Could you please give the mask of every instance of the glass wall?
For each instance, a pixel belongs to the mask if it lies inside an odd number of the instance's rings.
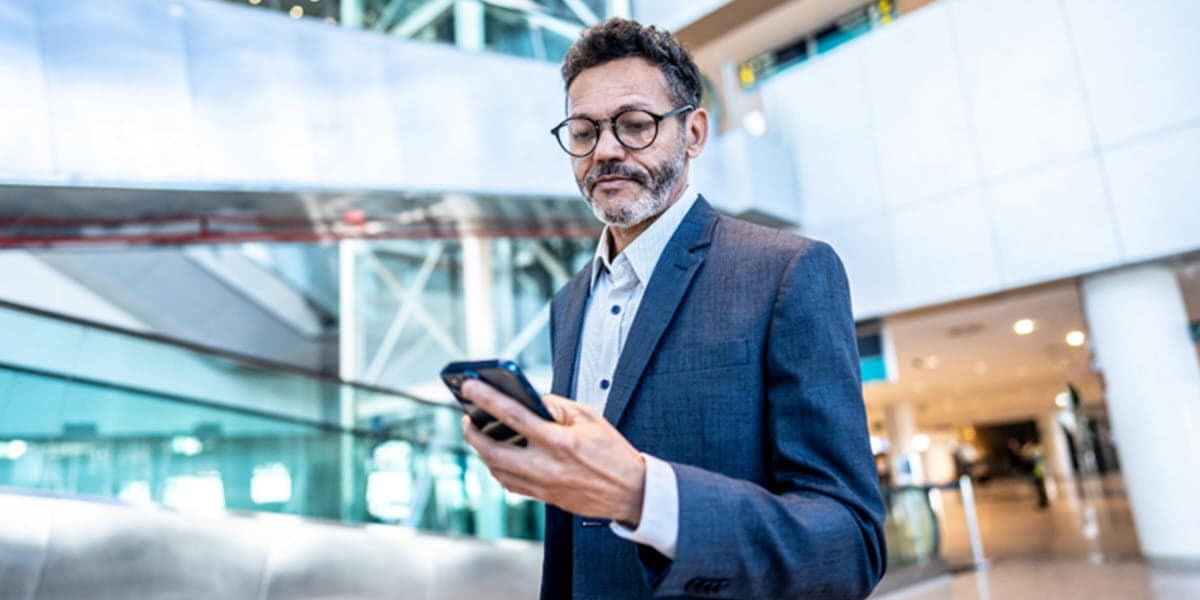
[[[396,392],[281,372],[231,357],[210,354],[8,307],[0,312],[7,325],[22,323],[25,329],[6,329],[0,361],[0,487],[42,493],[91,496],[131,503],[157,503],[185,511],[241,510],[273,512],[344,521],[390,523],[451,534],[536,539],[541,537],[540,504],[503,492],[461,440],[457,407],[424,402]],[[117,367],[111,372],[66,373],[66,369],[86,364],[60,356],[50,365],[36,365],[36,352],[19,352],[37,338],[40,346],[61,347],[55,331],[103,336],[106,343],[80,346]],[[345,427],[332,418],[302,410],[281,410],[258,397],[273,393],[297,407],[338,405],[390,407]],[[154,351],[191,358],[191,363],[177,359],[178,368],[157,373]],[[221,372],[229,384],[214,387],[195,377],[207,364],[210,383]],[[174,389],[149,379],[151,375],[180,378]],[[230,398],[231,389],[244,395]]]
[[[347,242],[342,246],[344,268],[354,268],[344,288],[353,295],[353,311],[343,313],[343,343],[355,347],[343,349],[342,377],[403,390],[422,397],[450,400],[436,375],[444,364],[452,360],[501,357],[516,360],[542,389],[548,388],[551,363],[548,328],[550,298],[593,255],[595,242],[592,237],[543,239],[511,238],[466,238],[431,241]]]
[[[611,3],[607,0],[532,0],[521,2],[501,2],[485,0],[325,0],[226,0],[235,3],[280,11],[296,19],[306,18],[420,40],[452,44],[472,50],[484,49],[500,53],[558,63],[581,30],[606,18],[627,11],[628,2]]]

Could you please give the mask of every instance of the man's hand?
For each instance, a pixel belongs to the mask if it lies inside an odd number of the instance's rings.
[[[507,490],[540,499],[577,515],[611,519],[634,530],[640,522],[645,480],[645,461],[641,455],[604,417],[588,407],[558,396],[546,395],[542,398],[555,421],[545,421],[515,400],[476,379],[462,385],[462,395],[515,431],[524,435],[528,442],[525,448],[496,441],[480,432],[465,415],[462,421],[464,438],[478,453],[493,475]]]

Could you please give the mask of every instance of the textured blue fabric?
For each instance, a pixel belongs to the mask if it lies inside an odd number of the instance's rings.
[[[870,451],[859,377],[855,333],[844,269],[829,245],[719,215],[701,198],[684,219],[657,264],[613,376],[605,416],[639,449],[669,462],[677,475],[680,509],[677,555],[673,562],[652,549],[619,538],[606,526],[548,506],[542,592],[543,599],[681,598],[865,598],[885,571],[884,508]],[[586,268],[557,294],[552,304],[551,332],[554,355],[554,393],[570,397],[588,283]]]

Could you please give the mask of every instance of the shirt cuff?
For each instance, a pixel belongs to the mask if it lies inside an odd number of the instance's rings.
[[[632,530],[614,521],[610,522],[610,527],[617,536],[637,543],[650,546],[669,559],[674,560],[677,545],[679,503],[676,476],[671,466],[666,462],[647,454],[643,454],[646,466],[643,502],[640,522],[636,530]]]

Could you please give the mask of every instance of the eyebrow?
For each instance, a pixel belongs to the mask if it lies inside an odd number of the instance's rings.
[[[610,116],[629,110],[643,110],[653,112],[653,108],[648,103],[640,102],[621,104]],[[595,119],[596,118],[583,113],[573,112],[566,117],[571,118],[583,117]]]

